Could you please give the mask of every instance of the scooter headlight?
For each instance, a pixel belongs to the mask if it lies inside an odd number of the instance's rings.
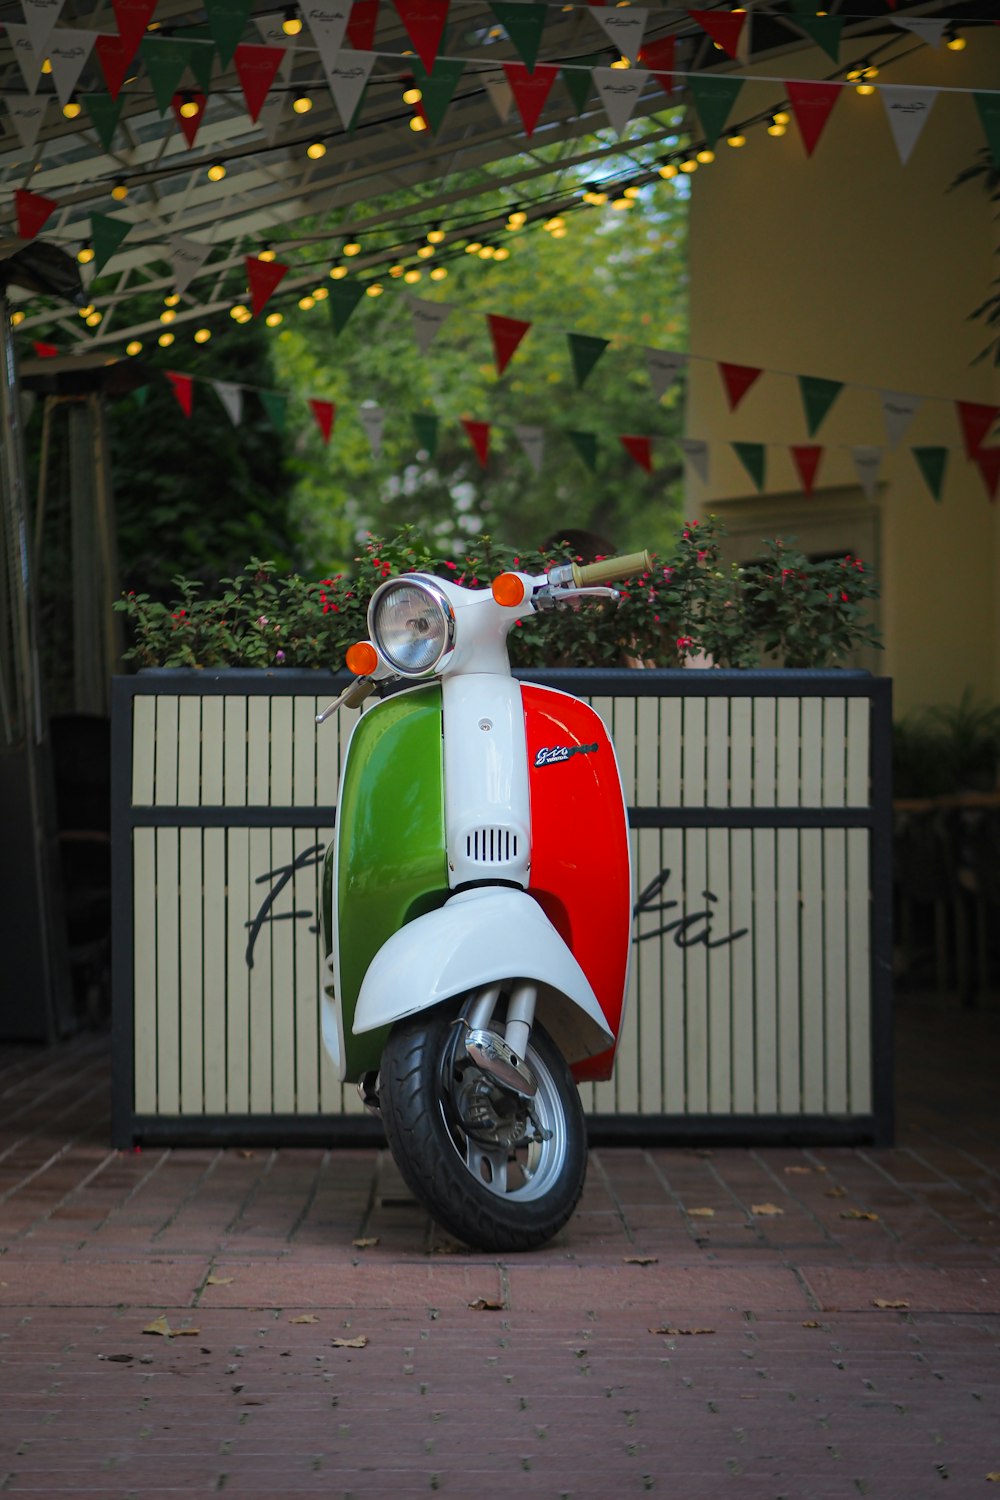
[[[444,592],[429,579],[397,578],[382,584],[372,597],[369,607],[369,633],[385,661],[404,677],[420,677],[431,673],[452,648],[454,641],[454,612]]]

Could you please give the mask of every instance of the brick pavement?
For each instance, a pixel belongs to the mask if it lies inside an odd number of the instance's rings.
[[[987,1475],[1000,1474],[1000,1169],[996,1082],[1000,1016],[913,1009],[901,1017],[899,1143],[891,1150],[595,1150],[580,1212],[547,1250],[501,1261],[451,1245],[414,1205],[385,1153],[353,1150],[108,1150],[108,1043],[92,1035],[44,1052],[0,1047],[0,1494],[111,1499],[225,1495],[257,1500],[300,1497],[521,1496],[588,1500],[647,1493],[686,1500],[729,1495],[745,1500],[996,1496]],[[164,1317],[174,1336],[142,1333]]]

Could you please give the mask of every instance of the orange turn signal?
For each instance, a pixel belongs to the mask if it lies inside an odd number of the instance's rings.
[[[367,641],[363,641],[354,644],[347,650],[345,659],[347,667],[354,675],[359,677],[368,676],[375,672],[379,663],[378,655],[373,645]]]
[[[525,588],[522,580],[517,574],[508,572],[498,575],[492,582],[491,588],[494,599],[500,605],[504,607],[515,607],[523,602],[525,595]]]

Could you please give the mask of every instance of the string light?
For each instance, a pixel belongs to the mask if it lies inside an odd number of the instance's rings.
[[[602,190],[593,185],[588,185],[585,189],[582,195],[583,201],[593,206],[602,206],[608,202],[608,194]]]
[[[15,327],[19,326],[25,319],[26,315],[23,310],[16,310],[11,315],[10,321],[12,326]]]
[[[678,168],[676,164],[672,162],[667,162],[658,167],[658,175],[665,180],[670,180],[678,175]]]
[[[62,112],[66,119],[71,120],[78,118],[81,113],[82,107],[74,95],[63,105]]]
[[[384,289],[380,282],[372,282],[367,285],[365,289],[366,295],[374,298],[380,296]]]
[[[430,272],[430,279],[437,282],[446,279],[449,273],[447,267],[440,265],[433,268]],[[504,258],[498,252],[497,258]]]
[[[139,354],[143,348],[141,341],[133,339],[127,344],[125,352],[128,356],[133,357]]]
[[[709,164],[715,160],[715,155],[714,151],[708,148],[704,148],[696,153],[696,159],[699,164]]]
[[[215,182],[221,181],[226,175],[226,168],[224,164],[220,162],[215,162],[207,169],[207,175],[210,181]]]
[[[348,272],[347,268],[338,263],[332,266],[329,272],[330,279],[337,280],[343,279],[347,276]]]
[[[128,194],[128,187],[124,180],[119,177],[114,184],[111,190],[111,197],[116,201],[124,201]]]
[[[507,229],[513,231],[520,229],[527,223],[527,215],[524,211],[516,210],[509,214],[506,224]]]
[[[307,147],[307,155],[310,159],[315,160],[321,159],[327,152],[327,147],[325,143],[321,141],[315,141]]]
[[[427,232],[426,238],[429,244],[436,245],[443,242],[446,236],[444,230],[438,225],[437,225]]]
[[[83,244],[77,253],[77,261],[82,265],[91,263],[95,257],[95,252],[89,240]]]
[[[625,70],[630,68],[630,63],[627,57],[623,55],[609,65],[612,69]]]
[[[194,332],[194,341],[200,345],[208,342],[212,336],[211,330],[206,327],[201,327]]]
[[[158,344],[165,348],[170,346],[175,340],[175,336],[173,332],[169,331],[164,331],[158,338]]]
[[[179,107],[179,113],[182,118],[187,119],[191,119],[197,117],[199,113],[199,104],[190,90],[185,90],[182,94],[182,101]]]
[[[268,327],[278,327],[283,321],[283,314],[278,311],[273,311],[266,315],[265,322]]]
[[[786,132],[786,125],[780,122],[775,115],[767,127],[767,133],[773,137],[782,137]]]
[[[293,99],[292,104],[293,111],[299,114],[304,114],[309,112],[313,107],[313,100],[309,95],[304,93],[298,95]]]
[[[419,247],[416,253],[419,258],[424,259],[428,258],[434,255],[435,251],[435,246],[429,243]]]
[[[312,309],[315,305],[315,300],[310,294],[304,294],[298,301],[298,305],[301,310],[307,311]]]
[[[296,36],[300,34],[302,29],[302,21],[296,6],[290,5],[285,8],[282,23],[282,32],[288,36]]]
[[[321,286],[314,289],[312,295],[315,301],[319,302],[325,300],[330,296],[327,288]]]
[[[417,268],[411,268],[405,271],[403,278],[405,283],[412,285],[418,283],[422,278],[422,272]]]
[[[245,321],[246,316],[251,316],[249,309],[240,304],[235,304],[230,310],[230,315],[233,320],[239,322]]]
[[[428,127],[427,122],[422,115],[416,114],[409,119],[409,127],[413,132],[418,133],[425,131]]]
[[[403,102],[411,106],[421,102],[423,96],[420,88],[414,86],[406,89],[402,96]]]
[[[349,257],[353,257],[357,255],[361,252],[362,247],[360,242],[356,240],[352,240],[345,243],[343,247],[343,254]]]
[[[946,44],[947,48],[953,51],[960,51],[965,49],[967,44],[966,38],[952,25],[946,33]]]
[[[465,247],[465,253],[470,254],[478,254],[482,247],[482,243],[474,240],[468,243]]]
[[[180,303],[180,293],[174,292],[164,297],[164,305],[168,308],[174,308]]]
[[[48,75],[52,73],[52,65],[51,58],[46,57],[42,62],[40,70],[41,74]]]
[[[737,132],[726,136],[727,143],[730,147],[739,148],[745,146],[747,137],[744,134]]]
[[[495,249],[493,258],[497,261],[503,261],[510,257],[511,251],[506,247],[500,246]],[[441,279],[435,277],[435,272],[431,272],[432,279]],[[565,235],[565,230],[561,232]]]
[[[396,263],[389,267],[389,274],[392,278],[397,279],[404,276],[405,272],[405,268],[401,263]]]
[[[551,233],[565,227],[565,220],[560,216],[557,215],[545,220],[542,226],[544,230]]]
[[[698,170],[698,162],[696,158],[686,158],[680,165],[681,172],[691,175]]]
[[[623,196],[632,200],[637,199],[640,195],[641,189],[634,185],[627,185],[623,191]]]
[[[102,320],[103,315],[99,310],[95,308],[86,319],[87,326],[92,327],[98,326]]]
[[[162,324],[168,324],[175,320],[177,315],[175,310],[170,308],[165,308],[158,317]]]
[[[611,205],[612,209],[616,211],[624,211],[632,207],[634,203],[634,199],[624,196],[620,196],[612,200]]]
[[[786,111],[778,111],[772,116],[775,123],[787,127],[791,120],[790,114]]]
[[[478,251],[478,258],[485,260],[492,260],[495,256],[495,247],[484,242]]]
[[[88,304],[78,309],[78,315],[85,320],[94,310],[94,304]]]

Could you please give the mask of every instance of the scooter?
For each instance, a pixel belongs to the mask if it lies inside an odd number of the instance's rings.
[[[410,1190],[444,1228],[463,1242],[493,1252],[533,1249],[547,1241],[566,1224],[582,1193],[587,1162],[585,1121],[576,1083],[610,1078],[622,1024],[629,965],[632,891],[627,812],[614,749],[601,719],[588,704],[563,692],[512,678],[506,636],[520,619],[589,597],[619,599],[609,581],[649,569],[648,554],[640,553],[583,566],[561,563],[546,574],[502,573],[486,590],[415,572],[388,579],[371,595],[367,640],[350,647],[345,660],[355,679],[318,720],[380,692],[381,702],[360,715],[352,731],[341,779],[335,838],[324,863],[322,928],[326,958],[321,993],[323,1039],[342,1080],[356,1082],[366,1106],[381,1117],[391,1152]]]

